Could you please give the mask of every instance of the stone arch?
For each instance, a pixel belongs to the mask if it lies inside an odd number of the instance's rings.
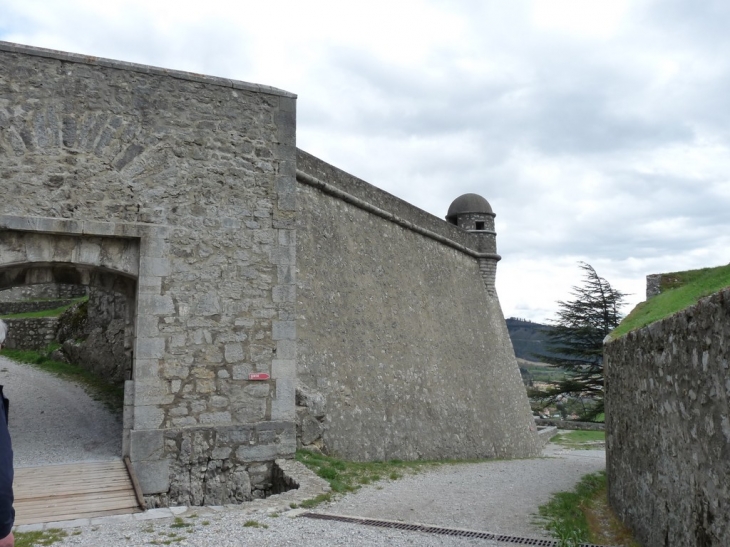
[[[0,214],[0,289],[21,285],[52,282],[81,284],[96,288],[118,290],[129,296],[132,328],[132,378],[125,382],[125,404],[123,416],[123,455],[130,455],[130,440],[133,430],[158,427],[159,405],[155,381],[156,364],[166,340],[156,329],[157,317],[169,311],[173,304],[169,296],[164,296],[162,279],[170,273],[169,258],[169,226],[138,223],[83,221],[42,217],[25,217]]]

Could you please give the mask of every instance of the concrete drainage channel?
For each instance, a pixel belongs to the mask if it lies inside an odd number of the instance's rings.
[[[519,545],[524,545],[544,547],[557,547],[558,540],[529,538],[496,533],[474,531],[417,524],[412,524],[400,522],[365,518],[307,512],[300,515],[300,517],[323,520],[329,520],[377,527],[411,531],[457,537],[494,540]],[[593,544],[582,543],[577,547],[601,547]]]

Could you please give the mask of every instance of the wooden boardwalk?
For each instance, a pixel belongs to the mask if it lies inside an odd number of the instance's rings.
[[[124,462],[120,459],[116,461],[94,462],[84,462],[72,464],[19,468],[15,470],[14,487],[16,516],[15,525],[41,523],[137,512],[141,512],[134,489],[133,484]]]

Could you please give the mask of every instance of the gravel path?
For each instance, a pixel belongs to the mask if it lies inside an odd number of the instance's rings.
[[[394,481],[379,482],[316,508],[315,512],[426,524],[531,537],[548,537],[533,521],[538,506],[546,502],[554,492],[571,490],[583,475],[605,469],[605,453],[601,450],[568,450],[552,444],[545,449],[542,458],[449,465]],[[120,545],[135,546],[162,544],[226,547],[254,544],[264,546],[325,546],[352,545],[396,547],[412,545],[427,546],[475,545],[492,547],[508,545],[489,540],[458,538],[425,533],[392,530],[352,524],[275,515],[289,508],[264,501],[222,508],[189,508],[176,522],[171,518],[143,520],[148,514],[101,519],[97,523],[72,530],[57,546],[96,547],[100,545]],[[121,425],[119,420],[76,385],[34,368],[0,358],[0,381],[11,401],[10,423],[17,466],[118,458],[121,453]],[[246,521],[256,521],[261,527],[245,526]]]
[[[94,400],[79,386],[27,364],[21,364],[0,356],[0,384],[4,386],[4,392],[10,401],[9,423],[14,453],[14,463],[16,467],[23,467],[50,464],[113,459],[121,457],[122,424],[120,418],[113,415],[100,403]]]
[[[543,458],[450,465],[394,481],[385,481],[366,486],[357,493],[344,496],[334,502],[318,506],[314,512],[404,521],[538,538],[549,536],[533,523],[538,506],[548,500],[553,492],[572,489],[582,475],[605,469],[604,451],[571,451],[550,444],[544,452]],[[336,546],[343,545],[398,547],[405,546],[461,546],[504,547],[511,544],[489,540],[460,538],[417,532],[398,531],[346,523],[279,516],[253,503],[235,507],[215,508],[190,508],[176,521],[170,518],[142,521],[104,519],[97,524],[78,528],[57,545],[83,547],[103,545],[122,545],[137,546],[169,543],[175,545],[207,547],[229,547],[255,544],[265,546]],[[262,527],[245,526],[251,520]]]
[[[541,459],[523,460],[506,460],[444,466],[424,474],[409,476],[389,483],[367,486],[354,495],[318,508],[320,512],[402,521],[534,537],[544,537],[542,529],[534,524],[531,515],[536,514],[539,506],[547,502],[553,492],[572,490],[581,476],[605,469],[605,452],[593,450],[565,450],[550,444]]]

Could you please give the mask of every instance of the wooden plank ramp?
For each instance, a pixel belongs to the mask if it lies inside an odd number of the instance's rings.
[[[141,512],[131,478],[122,459],[113,461],[89,462],[33,467],[16,468],[14,482],[16,525],[40,523],[130,513]]]

